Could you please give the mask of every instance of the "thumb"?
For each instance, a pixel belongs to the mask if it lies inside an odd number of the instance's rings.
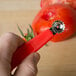
[[[20,64],[15,73],[14,76],[36,76],[37,72],[38,72],[37,68],[37,64],[40,58],[40,55],[37,53],[33,53],[30,55]]]

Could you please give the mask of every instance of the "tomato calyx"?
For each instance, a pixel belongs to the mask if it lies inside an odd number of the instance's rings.
[[[63,22],[60,20],[55,20],[57,21],[53,22],[52,27],[49,29],[53,32],[54,36],[56,33],[61,33],[65,30],[65,26],[64,22]]]
[[[18,25],[18,30],[19,30],[23,38],[25,38],[26,41],[28,41],[35,37],[33,30],[31,26],[32,25],[29,25],[30,29],[31,30],[27,29],[27,34],[25,36],[24,34],[19,26]]]
[[[65,30],[65,26],[64,22],[61,21],[61,20],[57,20],[53,22],[52,27],[48,30],[51,30],[54,36],[56,33],[61,33]],[[19,30],[22,36],[23,37],[24,37],[26,41],[28,41],[35,37],[33,30],[30,24],[29,26],[31,30],[27,29],[27,34],[25,36],[24,34],[19,26],[18,25],[18,30]]]

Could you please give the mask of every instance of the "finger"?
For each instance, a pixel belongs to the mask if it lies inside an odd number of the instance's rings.
[[[40,58],[40,55],[38,53],[34,53],[30,55],[19,65],[19,66],[16,71],[14,76],[36,76],[38,70],[37,69],[37,64]]]
[[[0,37],[0,74],[2,74],[2,76],[4,76],[3,73],[2,73],[3,71],[5,75],[7,74],[5,74],[6,73],[9,74],[11,66],[10,68],[10,64],[12,55],[18,47],[24,43],[24,41],[18,36],[12,33],[6,33],[6,34]],[[8,76],[9,76],[10,75],[8,75]]]
[[[17,34],[9,33],[4,34],[6,35],[1,36],[0,41],[0,58],[4,59],[3,58],[11,59],[9,58],[11,57],[12,57],[13,52],[15,52],[18,47],[24,43],[23,39],[16,35]],[[8,57],[8,58],[7,58],[7,57]]]

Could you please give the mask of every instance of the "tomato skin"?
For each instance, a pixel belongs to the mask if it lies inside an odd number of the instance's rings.
[[[76,0],[41,0],[40,7],[41,5],[41,8],[54,4],[58,3],[62,4],[66,4],[76,9]]]
[[[55,20],[59,20],[63,22],[64,22],[65,26],[65,28],[64,32],[63,32],[59,34],[58,33],[53,37],[52,41],[55,42],[61,41],[66,39],[69,38],[73,33],[74,35],[76,28],[75,30],[76,26],[76,13],[75,15],[76,11],[74,9],[69,6],[60,4],[53,4],[55,5],[51,5],[41,9],[40,11],[35,18],[32,24],[32,28],[33,28],[35,34],[38,34],[44,31],[45,30],[46,30],[52,27],[53,22],[57,21]]]

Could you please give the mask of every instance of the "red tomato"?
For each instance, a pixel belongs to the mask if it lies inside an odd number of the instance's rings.
[[[56,3],[60,3],[69,5],[76,9],[76,0],[41,0],[41,5],[40,3],[41,7],[46,7],[44,6],[51,5]]]
[[[65,29],[62,33],[58,34],[58,33],[53,37],[52,41],[56,42],[64,40],[69,37],[73,34],[75,33],[76,23],[76,14],[74,13],[76,13],[74,9],[69,6],[65,5],[57,4],[53,4],[55,5],[48,6],[44,8],[42,8],[35,18],[32,24],[32,27],[34,31],[35,35],[40,33],[43,32],[43,31],[51,28],[54,22],[58,20],[63,22],[65,26]]]

